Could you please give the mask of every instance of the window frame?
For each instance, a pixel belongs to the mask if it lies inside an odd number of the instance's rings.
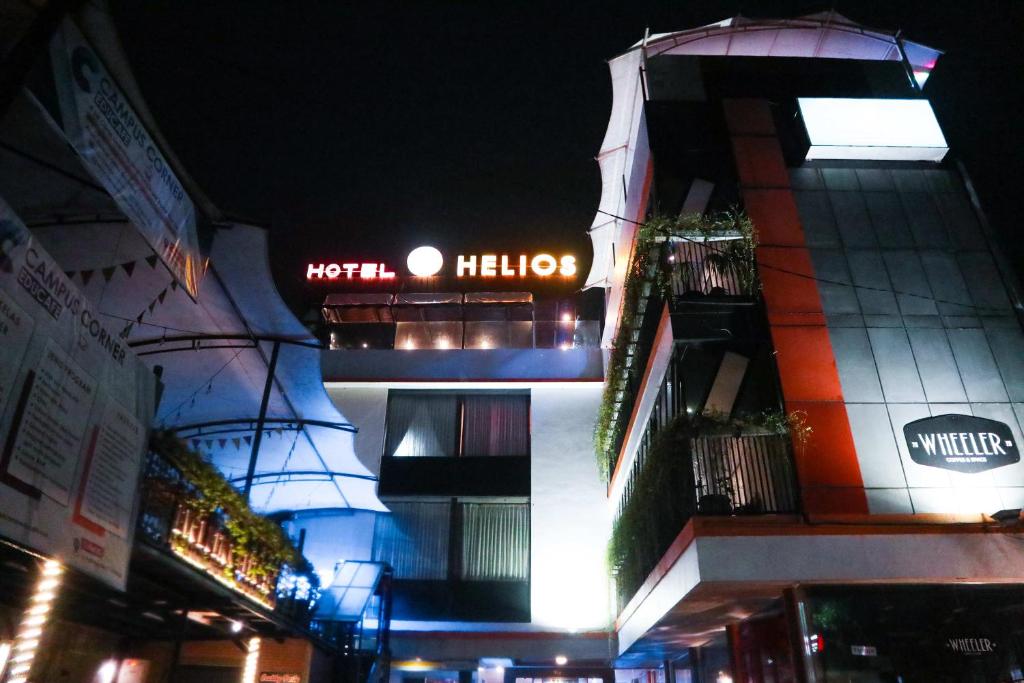
[[[382,442],[382,458],[403,457],[388,452],[389,437],[391,430],[391,407],[393,398],[397,396],[455,396],[456,400],[455,420],[456,446],[455,453],[427,457],[461,459],[519,457],[532,458],[532,395],[529,389],[482,389],[474,390],[400,389],[389,389],[385,411],[384,430]],[[526,401],[527,419],[526,452],[518,455],[466,455],[464,451],[465,399],[470,396],[487,396],[524,396]]]

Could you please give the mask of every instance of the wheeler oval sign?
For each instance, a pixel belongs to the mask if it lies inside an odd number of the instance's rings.
[[[1015,437],[1008,425],[994,420],[961,414],[946,414],[914,421],[904,425],[903,431],[911,458],[915,463],[965,473],[977,473],[1019,462],[1020,456]]]

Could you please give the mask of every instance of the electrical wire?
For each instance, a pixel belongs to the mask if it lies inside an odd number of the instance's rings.
[[[236,351],[234,355],[219,368],[208,379],[203,382],[186,398],[172,408],[169,408],[160,419],[162,425],[170,415],[178,413],[186,404],[194,400],[201,390],[208,387],[212,387],[212,381],[231,364],[236,360],[245,348],[241,348]]]

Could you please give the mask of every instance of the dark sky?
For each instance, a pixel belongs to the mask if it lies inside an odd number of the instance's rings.
[[[496,3],[479,1],[324,3],[208,0],[113,0],[114,13],[138,81],[166,137],[196,179],[221,209],[270,228],[278,285],[291,295],[303,281],[302,263],[312,259],[387,258],[399,263],[410,248],[423,243],[464,249],[573,250],[590,258],[587,234],[600,194],[596,155],[609,115],[611,90],[605,61],[641,38],[645,28],[664,33],[743,13],[748,16],[793,16],[830,7],[819,3],[683,1]],[[836,10],[869,26],[902,28],[909,38],[947,51],[926,89],[953,149],[967,163],[993,219],[1022,263],[1018,207],[1024,157],[1021,147],[1024,2],[963,0],[836,2]]]

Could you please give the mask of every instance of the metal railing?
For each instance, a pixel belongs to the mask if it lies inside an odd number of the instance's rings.
[[[670,303],[670,314],[677,314],[689,303],[721,304],[728,306],[739,304],[750,305],[756,301],[756,272],[746,270],[737,261],[723,256],[724,244],[744,238],[738,237],[706,242],[685,239],[662,242],[657,245],[655,259],[666,275],[665,286],[661,292],[656,285],[654,275],[647,292],[638,303],[638,315],[628,348],[630,360],[627,371],[621,377],[608,377],[609,382],[617,383],[616,392],[618,399],[612,429],[614,436],[609,454],[609,472],[614,471],[625,438],[628,425],[652,348],[662,310],[667,296]],[[722,331],[714,329],[713,334],[717,337]]]
[[[724,251],[729,243],[743,238],[739,236],[732,239],[723,239],[711,241],[699,241],[695,239],[675,240],[665,243],[666,260],[670,266],[669,286],[673,296],[680,297],[707,296],[716,297],[749,297],[753,295],[755,273],[746,271],[745,267],[734,260],[725,256]]]
[[[303,625],[308,624],[318,582],[310,572],[306,582],[313,595],[303,598],[304,587],[300,580],[286,586],[277,583],[280,576],[297,577],[296,572],[285,563],[276,563],[268,573],[263,555],[256,552],[241,552],[233,542],[225,526],[223,517],[217,512],[204,512],[192,504],[200,495],[197,489],[178,467],[155,451],[149,451],[145,463],[145,482],[137,520],[137,540],[173,555],[208,574],[214,579],[268,608],[273,609]],[[279,597],[287,598],[280,604],[276,604]]]
[[[618,403],[612,427],[614,437],[609,455],[610,461],[608,471],[614,473],[628,430],[628,424],[641,388],[644,372],[650,357],[664,305],[664,298],[654,288],[638,305],[638,313],[634,328],[630,332],[630,339],[627,349],[627,370],[620,377],[610,377],[606,380],[615,384],[615,395]]]
[[[726,515],[780,513],[796,512],[797,502],[789,434],[741,434],[737,435],[710,435],[690,439],[690,452],[697,505],[695,513]]]
[[[685,383],[685,346],[674,349],[647,422],[633,428],[642,430],[629,470],[619,474],[625,476],[613,525],[613,542],[626,543],[626,553],[620,553],[621,564],[616,568],[619,609],[623,608],[689,520],[696,515],[730,516],[793,513],[799,510],[799,502],[790,434],[784,433],[752,432],[748,425],[747,431],[724,432],[728,424],[705,424],[701,431],[697,431],[690,411],[700,407],[687,406]]]

